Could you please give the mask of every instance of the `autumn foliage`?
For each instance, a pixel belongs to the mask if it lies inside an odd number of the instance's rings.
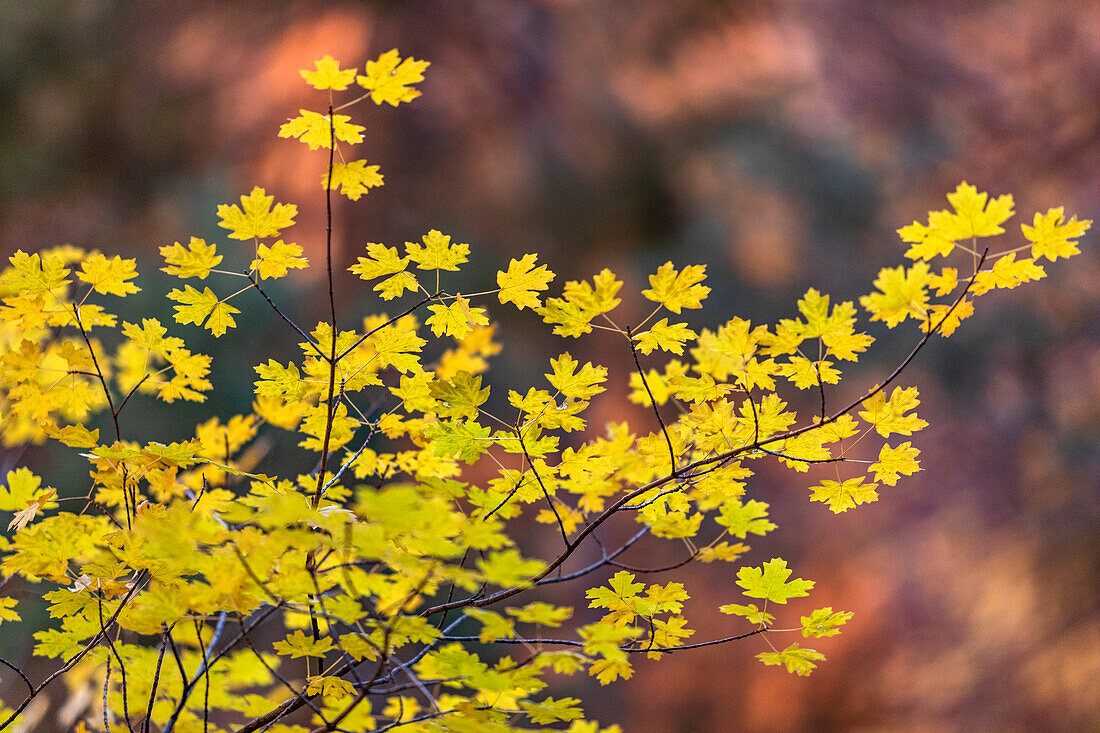
[[[1046,277],[1043,263],[1078,254],[1077,241],[1091,225],[1052,207],[1009,236],[1002,225],[1015,214],[1012,195],[989,196],[964,182],[947,196],[950,207],[898,230],[910,262],[882,269],[860,304],[871,322],[912,326],[913,350],[894,370],[838,406],[835,387],[875,340],[859,323],[857,305],[809,289],[788,318],[769,326],[734,317],[715,329],[695,329],[686,319],[710,294],[705,266],[663,264],[635,294],[609,269],[551,291],[555,273],[533,253],[511,261],[475,293],[453,293],[447,277],[467,264],[471,247],[433,228],[399,247],[367,242],[350,270],[396,314],[337,313],[330,246],[326,261],[329,319],[307,329],[265,287],[310,265],[301,246],[286,239],[299,210],[257,187],[216,211],[229,243],[192,238],[159,248],[166,273],[186,281],[168,292],[178,323],[225,336],[244,307],[270,312],[301,349],[295,360],[258,359],[251,413],[179,427],[176,443],[142,442],[129,418],[144,400],[203,402],[218,374],[212,357],[189,349],[183,337],[195,328],[168,328],[153,317],[130,323],[111,313],[112,300],[138,292],[136,261],[68,246],[12,256],[0,279],[0,428],[5,447],[59,440],[88,460],[89,486],[49,488],[25,466],[13,469],[0,490],[0,509],[13,514],[1,546],[3,575],[32,583],[49,607],[49,628],[21,628],[17,598],[0,598],[3,632],[33,638],[35,655],[55,660],[55,672],[37,683],[5,659],[0,674],[21,676],[27,692],[0,716],[5,728],[51,683],[94,691],[83,730],[308,730],[598,731],[575,697],[547,694],[564,676],[585,674],[606,685],[633,676],[632,659],[724,643],[754,644],[761,662],[808,676],[853,612],[806,604],[814,586],[779,557],[755,566],[739,564],[749,538],[774,531],[766,503],[750,497],[749,482],[759,461],[777,461],[798,473],[823,463],[835,477],[806,482],[809,499],[839,513],[857,509],[920,468],[910,436],[924,428],[917,388],[894,383],[932,336],[948,337],[973,313],[979,296]],[[367,63],[362,74],[326,56],[301,76],[322,94],[320,112],[303,109],[277,131],[318,152],[323,194],[357,200],[384,182],[378,166],[350,155],[366,129],[341,112],[367,100],[395,107],[415,99],[428,64],[391,51]],[[557,344],[599,330],[613,333],[636,368],[620,375],[562,352],[547,363],[544,383],[520,387],[489,384],[489,359],[502,350],[491,311],[513,307]],[[691,591],[674,577],[687,562],[730,563],[729,603],[717,609],[742,625],[725,638],[696,639],[687,611]],[[590,426],[585,411],[612,379],[627,383],[630,399],[650,410],[648,423]],[[685,547],[686,557],[653,583],[618,558],[628,549],[666,541]],[[299,435],[301,471],[291,475],[267,474],[260,437],[270,430]],[[653,304],[646,318],[629,325],[614,314],[624,297]],[[576,605],[551,604],[539,591],[562,583],[573,589]],[[614,525],[635,527],[625,542],[604,545],[599,530]],[[489,389],[506,391],[509,411],[488,412]],[[800,391],[818,408],[799,416],[788,405]]]

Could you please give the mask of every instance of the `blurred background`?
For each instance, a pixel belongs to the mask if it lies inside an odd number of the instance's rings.
[[[794,301],[810,286],[849,301],[868,291],[878,268],[902,261],[895,229],[947,205],[943,195],[963,179],[994,195],[1012,192],[1018,205],[1002,247],[1023,243],[1018,224],[1055,205],[1086,219],[1100,216],[1100,6],[1091,0],[923,2],[839,0],[567,0],[536,2],[130,2],[98,0],[0,1],[0,252],[71,244],[137,257],[147,286],[134,304],[172,320],[156,248],[197,235],[228,247],[214,210],[258,185],[302,211],[291,234],[316,264],[323,262],[323,155],[275,136],[280,122],[325,102],[297,74],[326,52],[351,67],[390,49],[431,61],[421,98],[398,109],[357,106],[354,121],[368,126],[360,151],[386,175],[386,184],[357,203],[337,201],[335,244],[341,272],[370,240],[399,245],[436,227],[471,245],[476,268],[455,289],[484,288],[483,276],[526,252],[538,252],[562,282],[612,267],[636,294],[661,262],[706,263],[713,294],[692,325],[713,327],[735,314],[762,323],[794,315]],[[990,294],[951,341],[934,340],[901,381],[921,386],[923,472],[881,492],[883,501],[837,516],[808,501],[806,475],[764,470],[748,494],[771,504],[778,531],[753,543],[749,563],[782,555],[802,577],[818,581],[811,603],[783,609],[787,621],[822,605],[856,613],[842,636],[812,643],[830,659],[806,680],[754,661],[765,645],[758,638],[640,663],[634,680],[598,690],[567,681],[564,691],[584,694],[589,714],[630,731],[1100,731],[1100,259],[1095,229],[1072,261],[1047,264],[1049,279],[1014,292]],[[546,340],[526,319],[503,322],[504,350],[491,369],[496,392],[540,378],[548,358],[564,349],[624,371],[631,361],[598,339]],[[687,576],[696,641],[748,630],[712,609],[739,597],[730,568],[710,565]],[[190,327],[176,327],[240,376],[219,383],[201,414],[229,415],[248,408],[254,349],[226,352]],[[873,328],[876,361],[851,371],[853,384],[874,384],[913,347],[916,330]],[[277,292],[298,319],[309,324],[323,316],[313,269]],[[240,332],[256,342],[290,342],[257,301],[247,301]],[[641,431],[652,415],[628,403],[620,385],[598,407],[598,419],[628,419]],[[372,312],[381,308],[351,275],[340,280],[341,313]],[[675,543],[654,544],[628,561],[658,566],[684,553]],[[55,486],[66,461],[30,451]],[[12,657],[28,651],[24,639],[1,640]],[[628,297],[622,321],[645,309]],[[130,426],[156,436],[164,424]]]

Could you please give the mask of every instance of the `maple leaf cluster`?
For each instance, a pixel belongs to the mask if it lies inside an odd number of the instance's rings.
[[[185,346],[194,328],[173,330],[153,318],[120,322],[110,300],[138,293],[136,261],[68,247],[13,255],[0,276],[0,438],[7,448],[53,440],[80,451],[90,473],[87,487],[46,487],[26,466],[10,470],[0,488],[0,511],[12,513],[0,548],[2,571],[41,585],[54,625],[34,632],[34,654],[57,659],[74,690],[103,707],[91,718],[197,731],[213,710],[242,729],[308,730],[278,721],[308,706],[313,727],[362,730],[407,726],[417,730],[516,731],[561,724],[574,733],[601,730],[574,698],[542,695],[553,676],[586,673],[604,685],[633,676],[635,659],[755,637],[767,647],[759,661],[807,676],[825,656],[820,650],[772,643],[786,632],[817,640],[836,636],[853,613],[823,606],[778,629],[775,616],[815,588],[778,557],[758,565],[743,562],[750,545],[777,528],[766,502],[749,496],[748,482],[760,462],[775,460],[808,478],[807,497],[836,513],[858,509],[920,469],[918,390],[893,384],[901,369],[837,407],[832,390],[875,341],[862,328],[855,303],[808,289],[789,317],[768,325],[734,317],[715,328],[694,328],[686,319],[710,294],[705,266],[664,263],[636,295],[609,269],[551,290],[556,274],[529,252],[487,278],[481,292],[453,293],[447,281],[470,263],[471,246],[434,228],[397,246],[371,241],[348,269],[395,312],[300,325],[263,287],[309,265],[300,245],[285,240],[299,210],[258,186],[215,212],[230,244],[192,238],[159,248],[167,275],[204,282],[169,290],[176,323],[226,335],[246,306],[270,311],[299,346],[288,362],[257,354],[251,411],[182,428],[171,444],[146,441],[132,415],[145,399],[202,401],[212,387],[213,359]],[[1045,277],[1038,260],[1070,257],[1090,225],[1053,208],[1020,228],[1027,243],[993,252],[977,241],[1002,235],[1014,203],[962,183],[948,198],[951,207],[898,231],[913,265],[883,268],[860,303],[872,321],[921,323],[919,349],[936,333],[949,337],[972,312],[977,296]],[[326,55],[301,76],[329,97],[325,113],[304,110],[277,133],[327,152],[317,168],[325,194],[355,200],[384,182],[377,168],[343,154],[368,138],[343,110],[365,100],[394,107],[417,98],[427,64],[392,51],[367,64],[363,75]],[[506,307],[564,339],[605,331],[637,368],[624,376],[563,350],[550,356],[542,379],[508,391],[505,411],[489,413],[489,360],[503,349],[493,317]],[[748,625],[727,638],[698,640],[689,618],[690,589],[678,581],[644,583],[616,559],[626,550],[670,541],[692,561],[731,564],[730,586],[755,603],[730,602],[715,609]],[[616,378],[653,416],[647,423],[591,425],[589,408]],[[269,475],[272,448],[280,431],[293,434],[302,453],[298,472]],[[598,620],[540,597],[544,585],[577,583]],[[615,311],[625,297],[653,308],[640,322],[627,326]],[[633,528],[618,548],[595,542],[612,523]],[[17,598],[1,597],[0,623],[20,622]],[[805,393],[821,407],[801,416],[789,404]],[[355,84],[366,92],[338,106],[331,95]],[[524,516],[545,527],[546,536],[531,541]],[[959,260],[934,272],[932,261],[952,256]]]

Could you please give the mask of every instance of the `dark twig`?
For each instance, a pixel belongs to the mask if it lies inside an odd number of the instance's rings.
[[[22,670],[2,657],[0,657],[0,664],[4,665],[19,675],[26,685],[32,696],[34,692],[34,687],[28,678]]]
[[[334,402],[336,381],[336,372],[338,360],[336,352],[337,336],[337,325],[334,295],[334,282],[332,264],[332,219],[331,186],[334,163],[335,137],[332,105],[329,104],[330,149],[325,193],[326,201],[326,259],[329,301],[330,307],[330,341],[329,372],[326,403],[326,419],[317,482],[311,504],[313,510],[319,507],[325,480],[326,468],[328,462],[332,429],[337,407]]]
[[[108,628],[112,625],[146,578],[146,570],[141,570],[136,576],[130,589],[119,604],[119,606],[107,622],[79,652],[36,687],[31,692],[11,713],[7,719],[0,726],[0,730],[6,728],[23,711],[33,698],[39,694],[54,680],[66,673],[99,643],[105,633],[104,628]]]
[[[675,477],[677,474],[677,463],[675,451],[667,429],[659,411],[658,406],[640,363],[635,345],[633,341],[633,334],[631,326],[626,325],[626,334],[636,368],[650,399],[654,413],[664,435],[669,450],[671,465],[671,476]]]
[[[156,697],[163,660],[168,643],[169,628],[164,624],[162,624],[162,639],[158,656],[148,704],[143,724],[143,733],[148,733],[149,725],[151,718],[152,710]]]
[[[569,539],[560,515],[558,512],[553,499],[549,493],[530,456],[525,444],[522,433],[522,428],[516,427],[515,431],[525,458],[541,489],[557,521],[564,542],[568,545]]]
[[[97,605],[101,631],[103,632],[103,638],[107,641],[109,649],[108,660],[108,665],[112,654],[118,663],[121,675],[124,718],[126,722],[128,730],[133,731],[133,727],[130,720],[128,705],[128,690],[126,669],[121,657],[118,653],[113,641],[104,626],[103,606],[102,591],[97,598]]]
[[[482,521],[489,519],[498,511],[511,499],[526,480],[526,476],[524,472],[520,477],[513,489],[489,512],[482,518]]]
[[[276,313],[302,337],[313,349],[321,359],[328,361],[330,357],[322,352],[316,341],[292,320],[278,307],[261,287],[252,272],[247,272],[246,275],[256,289]]]
[[[129,391],[119,405],[117,409],[118,413],[120,413],[130,399],[137,391],[140,387],[151,375],[151,373],[146,373],[137,384],[134,385]]]
[[[723,644],[743,639],[769,631],[769,627],[763,626],[752,631],[737,635],[690,644],[661,647],[657,646],[636,648],[632,647],[618,647],[624,651],[630,653],[647,653],[652,652],[669,653]],[[487,643],[502,644],[509,644],[532,645],[549,644],[576,647],[583,647],[585,642],[577,640],[542,638],[529,639],[525,638],[500,638]],[[443,641],[480,641],[480,636],[444,636]]]
[[[303,695],[297,688],[266,661],[256,647],[243,623],[242,619],[238,618],[238,622],[241,627],[241,634],[254,655],[271,674],[275,678],[294,695],[301,698],[304,703],[312,709],[314,713],[321,717],[327,723],[321,710],[313,701]]]

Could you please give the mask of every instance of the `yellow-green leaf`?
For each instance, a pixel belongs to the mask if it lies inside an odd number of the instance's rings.
[[[341,194],[352,200],[357,200],[364,194],[368,193],[371,188],[382,186],[384,181],[377,165],[367,165],[367,160],[356,160],[346,164],[342,163],[334,163],[331,174],[331,179],[327,170],[322,176],[322,187],[327,186],[331,189],[339,188]]]
[[[1049,208],[1045,215],[1035,213],[1032,227],[1022,223],[1021,228],[1026,239],[1032,243],[1031,253],[1033,258],[1044,257],[1052,261],[1060,257],[1068,257],[1079,253],[1076,239],[1082,236],[1091,226],[1091,220],[1078,221],[1075,215],[1068,222],[1063,218],[1064,207]]]
[[[192,236],[187,247],[176,241],[173,245],[161,247],[159,251],[164,258],[168,266],[160,269],[164,272],[182,278],[197,277],[204,280],[209,274],[211,270],[222,262],[223,256],[216,254],[216,244],[208,244],[202,239]]]
[[[787,580],[792,573],[784,559],[774,558],[758,568],[752,567],[739,568],[737,584],[743,588],[745,595],[755,598],[762,598],[775,603],[785,604],[789,598],[807,596],[816,583],[801,579]]]
[[[801,649],[797,643],[793,643],[780,652],[763,652],[756,655],[758,659],[767,666],[784,666],[788,672],[807,677],[816,667],[816,662],[825,660],[825,655],[813,649]]]
[[[286,243],[278,239],[273,245],[259,244],[257,251],[257,258],[251,262],[250,267],[258,272],[262,279],[277,278],[285,276],[289,269],[302,269],[308,267],[308,260],[302,255],[303,249],[300,245]]]
[[[684,349],[684,342],[696,338],[697,334],[683,323],[669,324],[665,317],[653,325],[648,331],[633,336],[638,343],[638,348],[644,354],[649,354],[655,349],[671,352],[682,356]]]

